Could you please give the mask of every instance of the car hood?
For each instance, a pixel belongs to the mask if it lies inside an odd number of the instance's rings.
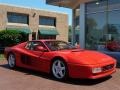
[[[99,64],[106,63],[110,62],[108,63],[116,62],[114,61],[116,60],[111,57],[107,55],[96,51],[86,50],[72,50],[68,51],[62,51],[60,52],[65,54],[66,57],[67,55],[68,61],[69,63],[84,64],[88,65],[89,64],[93,65],[94,64]]]

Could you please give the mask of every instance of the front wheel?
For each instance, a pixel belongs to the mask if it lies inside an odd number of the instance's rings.
[[[67,71],[68,73],[67,68],[67,66],[65,62],[59,59],[55,60],[54,60],[52,64],[52,69],[51,67],[52,71],[51,69],[53,75],[56,79],[61,80],[66,79],[66,78],[68,74]]]
[[[16,62],[15,55],[11,53],[8,55],[8,64],[11,69],[15,68],[16,64]]]

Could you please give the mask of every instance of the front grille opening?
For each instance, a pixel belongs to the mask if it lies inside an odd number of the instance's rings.
[[[114,64],[109,64],[111,65],[104,66],[102,67],[102,71],[106,71],[110,70],[114,68]]]

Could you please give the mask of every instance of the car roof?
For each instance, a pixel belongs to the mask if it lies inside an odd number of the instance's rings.
[[[30,40],[33,41],[43,41],[41,42],[50,41],[61,41],[61,40],[49,39],[42,39],[40,40]]]

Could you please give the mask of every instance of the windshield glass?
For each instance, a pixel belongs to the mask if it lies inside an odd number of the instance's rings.
[[[68,42],[60,41],[46,41],[45,43],[50,50],[55,51],[60,50],[64,50],[77,49],[76,47],[72,46],[73,45],[66,43]]]

